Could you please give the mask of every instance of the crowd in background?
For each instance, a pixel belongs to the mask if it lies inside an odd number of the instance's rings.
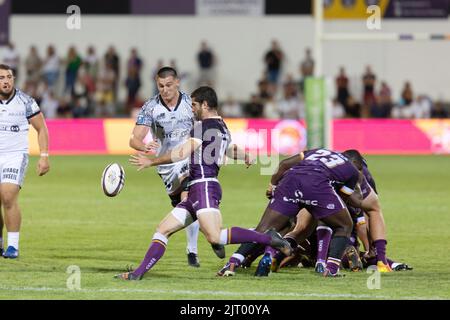
[[[64,57],[60,56],[52,45],[48,45],[45,55],[41,56],[35,46],[31,46],[27,55],[22,59],[11,42],[3,53],[2,62],[11,66],[17,76],[19,67],[25,69],[25,78],[21,89],[36,99],[47,118],[113,117],[120,116],[132,116],[142,105],[146,98],[141,98],[140,91],[143,77],[153,79],[158,69],[164,65],[162,59],[158,60],[151,75],[142,75],[143,59],[136,48],[131,48],[126,61],[126,69],[121,71],[121,59],[113,45],[103,54],[99,55],[94,46],[88,47],[84,55],[75,47],[70,47]],[[306,48],[304,57],[299,63],[298,71],[284,70],[285,55],[279,43],[274,39],[269,49],[263,55],[264,69],[253,93],[249,93],[249,101],[238,101],[229,95],[221,104],[221,114],[226,117],[238,117],[284,119],[303,119],[305,115],[305,78],[314,75],[315,62],[310,49]],[[369,64],[360,78],[361,92],[352,92],[350,78],[346,73],[345,67],[341,67],[335,79],[336,95],[332,101],[333,118],[395,118],[404,119],[427,118],[449,118],[448,106],[441,101],[435,101],[425,94],[415,94],[411,83],[406,80],[400,97],[393,97],[388,81],[379,79]],[[215,85],[215,54],[206,41],[202,41],[197,55],[198,75],[197,85]],[[127,90],[126,100],[120,102],[118,92],[121,85]],[[169,64],[177,69],[176,61],[172,59]],[[158,92],[155,84],[153,94]]]

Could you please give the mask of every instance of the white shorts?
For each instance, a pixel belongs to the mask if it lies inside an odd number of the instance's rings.
[[[18,185],[21,187],[23,185],[26,172],[28,165],[29,159],[28,154],[22,153],[17,154],[0,155],[0,183],[10,183]]]
[[[172,194],[179,189],[183,180],[189,176],[189,162],[185,161],[181,161],[169,166],[164,166],[163,171],[160,166],[158,172],[163,181],[167,194]]]

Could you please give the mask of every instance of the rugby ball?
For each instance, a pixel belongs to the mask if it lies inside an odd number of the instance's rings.
[[[102,189],[105,195],[109,197],[114,197],[120,193],[124,186],[125,178],[125,173],[123,167],[117,163],[110,164],[104,169],[101,180]]]

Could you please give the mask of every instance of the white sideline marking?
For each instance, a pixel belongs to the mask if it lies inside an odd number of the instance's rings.
[[[14,287],[0,286],[0,290],[15,291],[32,291],[41,292],[45,291],[54,292],[81,293],[99,293],[103,292],[112,293],[148,293],[169,294],[196,295],[230,296],[258,296],[265,297],[269,296],[281,297],[304,298],[345,298],[368,299],[395,299],[418,300],[443,300],[446,298],[438,297],[414,297],[410,296],[396,297],[381,295],[357,294],[333,294],[311,293],[283,292],[273,292],[269,294],[258,292],[240,292],[240,293],[225,291],[203,291],[181,290],[166,290],[144,289],[115,289],[111,288],[95,289],[90,289],[70,290],[66,288],[36,287]]]

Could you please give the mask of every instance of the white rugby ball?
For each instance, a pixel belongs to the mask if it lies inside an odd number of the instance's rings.
[[[110,164],[104,169],[101,180],[102,189],[106,196],[111,197],[117,196],[124,187],[125,177],[125,173],[123,167],[117,163]]]

